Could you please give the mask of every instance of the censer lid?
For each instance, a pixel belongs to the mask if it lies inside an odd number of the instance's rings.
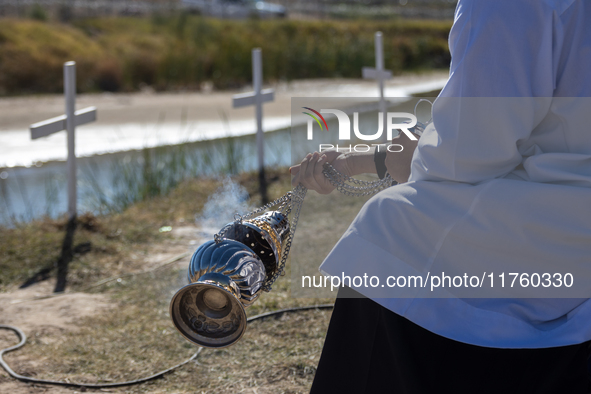
[[[245,245],[257,254],[263,263],[266,270],[267,281],[271,280],[277,271],[284,252],[282,242],[288,237],[290,229],[289,223],[285,215],[277,211],[271,211],[251,219],[234,222],[227,225],[220,231],[223,239],[229,239],[237,241]]]

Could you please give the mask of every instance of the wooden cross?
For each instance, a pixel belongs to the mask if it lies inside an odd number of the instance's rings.
[[[380,93],[379,110],[383,115],[383,127],[387,127],[386,118],[386,102],[384,98],[384,81],[392,78],[392,72],[389,70],[384,70],[383,44],[381,32],[375,32],[375,50],[376,66],[375,68],[367,67],[363,67],[362,74],[364,79],[374,79],[378,80],[379,92]]]
[[[75,219],[77,210],[76,205],[77,194],[76,189],[76,167],[75,144],[75,127],[92,122],[96,120],[96,107],[89,107],[75,112],[76,90],[76,77],[75,62],[71,61],[64,64],[64,83],[65,105],[65,115],[60,116],[30,125],[31,139],[36,139],[47,136],[60,131],[67,130],[67,139],[68,155],[67,159],[68,179],[68,215],[70,220]]]
[[[267,200],[266,195],[266,188],[264,174],[264,140],[262,124],[263,115],[262,114],[262,104],[266,102],[270,102],[274,100],[274,89],[262,89],[262,57],[260,48],[256,48],[252,50],[252,71],[254,92],[250,93],[240,94],[233,96],[233,107],[236,108],[253,105],[255,106],[257,127],[256,141],[257,145],[259,176],[261,184],[261,192],[263,200]]]

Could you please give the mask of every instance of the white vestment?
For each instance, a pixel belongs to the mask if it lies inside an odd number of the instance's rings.
[[[449,80],[434,106],[433,121],[425,131],[414,154],[410,182],[382,191],[368,202],[320,267],[326,275],[376,275],[382,279],[391,274],[420,273],[459,262],[480,267],[482,271],[513,272],[538,267],[541,272],[559,272],[565,264],[586,273],[591,267],[591,121],[591,84],[591,3],[587,0],[460,0],[449,40],[452,60]],[[437,334],[466,343],[501,348],[528,348],[562,346],[591,340],[591,293],[581,298],[527,299],[393,298],[374,298],[366,288],[355,288],[391,310]]]

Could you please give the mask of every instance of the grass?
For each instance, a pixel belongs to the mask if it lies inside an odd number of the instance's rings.
[[[87,205],[95,212],[102,212],[106,215],[83,214],[79,218],[80,224],[75,234],[74,245],[79,250],[87,250],[90,243],[90,253],[78,254],[72,265],[72,274],[68,282],[75,286],[103,276],[107,272],[118,273],[123,266],[133,266],[138,264],[130,261],[128,249],[142,247],[167,236],[159,232],[160,227],[192,222],[211,194],[221,185],[221,180],[210,177],[186,180],[190,174],[199,172],[194,168],[190,158],[182,145],[168,150],[164,147],[145,150],[141,152],[143,160],[141,165],[125,164],[123,159],[113,165],[114,183],[117,192],[112,196],[106,196],[101,185],[93,184],[91,178],[85,180],[90,186],[90,191],[85,192],[83,197]],[[12,221],[13,228],[0,228],[0,291],[16,283],[21,283],[42,271],[51,270],[59,256],[66,224],[66,219],[46,219],[32,222]],[[237,177],[243,183],[256,185],[247,187],[255,200],[258,193],[256,175],[242,174]],[[218,157],[228,157],[228,167],[233,168],[239,166],[232,160],[240,160],[240,152],[229,153],[221,152]],[[276,181],[282,171],[287,174],[287,169],[271,170],[269,177]],[[198,157],[201,161],[214,156],[206,151]],[[234,141],[228,137],[228,148]],[[270,193],[277,187],[272,183]],[[202,167],[200,173],[207,172]]]
[[[134,91],[148,84],[159,90],[182,89],[199,89],[203,82],[210,81],[218,88],[239,87],[251,82],[251,49],[257,47],[263,49],[264,73],[267,82],[305,78],[360,77],[361,67],[374,64],[374,33],[379,30],[384,33],[385,66],[396,72],[448,67],[450,59],[447,42],[451,21],[406,20],[370,21],[366,20],[334,21],[251,20],[243,21],[219,20],[184,14],[174,16],[153,18],[103,18],[79,20],[67,25],[41,21],[2,19],[0,26],[0,94],[20,94],[62,91],[62,63],[74,59],[78,66],[77,84],[79,92],[100,91]]]
[[[99,315],[79,322],[80,329],[65,335],[53,333],[31,333],[29,345],[21,351],[6,358],[17,370],[33,371],[37,377],[74,381],[97,382],[110,382],[136,379],[167,368],[188,358],[196,351],[195,347],[181,337],[172,326],[168,313],[168,303],[172,294],[181,286],[179,271],[170,271],[156,275],[143,275],[101,290],[115,299],[116,306]],[[330,313],[325,311],[308,311],[250,323],[242,340],[230,348],[215,350],[207,349],[201,353],[197,363],[192,363],[165,377],[146,384],[112,390],[123,392],[142,393],[146,392],[205,393],[245,392],[249,388],[258,388],[259,393],[302,393],[308,391],[318,362]],[[275,290],[262,296],[248,311],[249,315],[263,311],[318,302],[314,300],[291,299],[286,296],[287,278],[283,277]]]
[[[68,279],[70,284],[75,287],[81,284],[120,272],[124,266],[127,271],[139,264],[130,259],[130,249],[144,248],[152,242],[156,242],[167,235],[159,232],[159,228],[186,222],[193,222],[195,212],[199,212],[207,200],[208,196],[220,185],[220,181],[212,178],[184,181],[167,195],[156,197],[137,203],[120,213],[96,217],[90,214],[84,214],[79,217],[79,225],[74,237],[74,247],[90,243],[90,252],[77,254],[71,265],[71,273]],[[0,290],[5,290],[9,287],[23,282],[44,268],[53,266],[59,255],[66,224],[66,219],[57,220],[45,219],[44,220],[18,224],[15,228],[0,228]]]
[[[91,382],[111,382],[135,379],[151,374],[187,359],[197,349],[181,337],[173,327],[168,314],[169,299],[185,283],[186,267],[133,276],[98,287],[92,291],[107,295],[115,305],[103,312],[76,322],[76,329],[70,332],[41,329],[28,333],[29,341],[26,347],[7,356],[8,362],[19,372],[49,379]],[[114,392],[139,393],[155,392],[194,393],[308,393],[316,369],[330,315],[330,311],[307,311],[254,322],[249,325],[242,340],[230,348],[203,351],[198,360],[160,379],[145,384],[108,390]],[[75,288],[105,276],[140,268],[130,259],[133,252],[145,257],[156,244],[165,247],[174,241],[157,232],[161,225],[177,225],[190,221],[202,209],[208,198],[222,183],[218,179],[194,179],[183,183],[166,196],[158,197],[136,204],[119,214],[96,218],[89,215],[82,217],[77,242],[88,240],[92,243],[91,253],[76,256],[68,277]],[[51,258],[45,254],[57,253],[63,222],[47,220],[16,228],[0,230],[0,255],[4,256],[0,273],[5,290],[17,283]],[[271,292],[263,294],[247,311],[248,316],[277,309],[330,302],[331,299],[290,298],[292,266],[288,262],[286,275],[279,278]],[[267,169],[271,183],[268,196],[275,199],[291,189],[288,171],[281,169]],[[248,191],[252,206],[260,205],[255,173],[243,173],[233,178]],[[324,196],[322,205],[309,204],[311,215],[318,214],[334,201]],[[298,230],[296,241],[308,245],[315,232]],[[35,239],[39,236],[47,236],[44,241],[38,240],[18,247],[18,239]],[[124,269],[117,269],[120,258],[128,262]],[[27,256],[28,265],[18,264]]]

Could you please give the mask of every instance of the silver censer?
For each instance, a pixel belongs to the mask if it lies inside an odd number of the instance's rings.
[[[170,315],[175,326],[187,340],[201,346],[213,348],[227,347],[238,341],[245,332],[247,321],[245,308],[251,305],[260,295],[262,291],[270,291],[272,285],[278,277],[284,273],[284,267],[292,242],[301,208],[307,189],[300,184],[292,191],[272,202],[244,216],[238,216],[235,221],[226,225],[214,236],[214,240],[201,245],[191,258],[188,271],[188,277],[190,284],[180,289],[173,297],[170,304]],[[370,182],[357,180],[339,173],[330,164],[325,164],[323,172],[330,182],[342,193],[352,196],[369,196],[392,185],[393,181],[388,174],[383,180]],[[264,212],[276,205],[280,206],[277,210]],[[292,212],[291,223],[286,217]]]
[[[292,220],[291,230],[287,217],[291,210],[293,196],[298,196],[297,215],[307,189],[300,187],[268,205],[237,219],[223,227],[213,240],[201,245],[192,256],[188,271],[188,277],[190,284],[180,289],[173,297],[170,304],[170,315],[175,326],[187,340],[201,346],[215,348],[230,346],[239,340],[245,331],[247,322],[245,308],[251,305],[260,295],[263,290],[270,291],[272,283],[282,274],[293,236],[296,223]],[[279,204],[278,210],[266,212],[251,219],[246,219]]]

